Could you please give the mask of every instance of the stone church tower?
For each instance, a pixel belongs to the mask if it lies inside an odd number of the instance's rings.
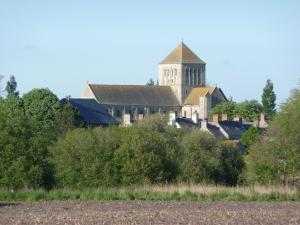
[[[159,63],[159,84],[162,86],[170,86],[175,94],[180,104],[183,104],[185,100],[190,93],[193,88],[198,87],[205,87],[206,83],[205,73],[205,69],[206,63],[203,61],[191,50],[182,42],[163,60]]]

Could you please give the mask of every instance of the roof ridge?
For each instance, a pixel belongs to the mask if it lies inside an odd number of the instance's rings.
[[[160,64],[177,63],[184,63],[205,64],[205,62],[198,57],[182,40],[176,47],[176,48],[171,51],[160,63]]]

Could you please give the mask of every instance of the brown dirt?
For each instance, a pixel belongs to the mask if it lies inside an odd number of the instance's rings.
[[[256,224],[300,224],[300,202],[200,202],[178,201],[47,201],[42,201],[38,202],[0,202],[0,224],[6,225],[13,224],[110,224]]]

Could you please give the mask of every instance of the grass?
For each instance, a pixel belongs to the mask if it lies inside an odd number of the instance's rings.
[[[51,200],[134,200],[162,200],[167,201],[172,200],[211,201],[300,201],[300,191],[295,188],[289,187],[275,186],[265,187],[259,186],[231,187],[204,185],[159,185],[139,186],[135,186],[115,188],[103,188],[84,190],[58,189],[47,192],[43,190],[26,190],[10,191],[6,189],[0,189],[0,201],[28,201]]]

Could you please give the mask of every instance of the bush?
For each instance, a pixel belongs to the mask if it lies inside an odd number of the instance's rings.
[[[296,89],[286,103],[281,106],[281,111],[275,115],[267,131],[261,139],[251,147],[248,159],[249,168],[248,173],[248,182],[252,183],[269,184],[286,184],[290,183],[295,185],[296,180],[300,175],[300,138],[299,134],[300,126],[300,89]]]

